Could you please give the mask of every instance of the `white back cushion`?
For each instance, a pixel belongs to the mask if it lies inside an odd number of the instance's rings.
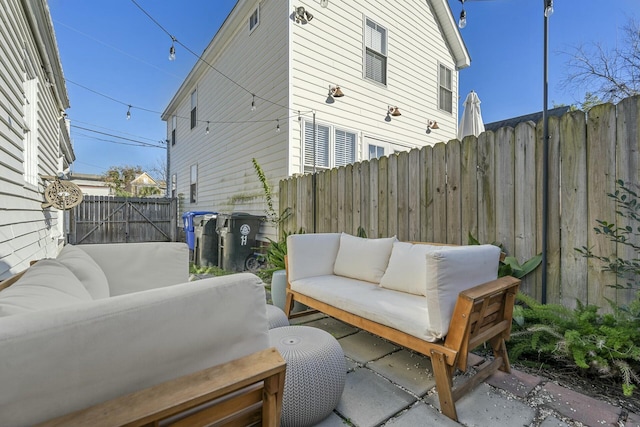
[[[105,274],[95,261],[84,251],[75,246],[67,244],[61,251],[56,260],[66,266],[80,281],[85,287],[93,299],[109,298],[109,285]]]
[[[425,244],[414,244],[406,242],[399,242],[394,242],[388,266],[383,276],[380,281],[380,286],[384,288],[408,293],[416,295],[426,296],[426,279],[427,275],[426,266],[426,254],[428,252],[440,249],[442,247]]]
[[[334,274],[357,279],[374,283],[379,283],[388,265],[391,253],[396,237],[376,239],[370,239],[362,238],[342,233],[340,240],[340,245],[336,259],[334,269]]]
[[[92,297],[75,275],[62,264],[54,260],[44,259],[31,266],[20,279],[10,286],[0,292],[0,317],[62,307],[85,301],[91,301]]]
[[[340,233],[315,233],[313,234],[295,234],[287,236],[288,276],[288,280],[292,282],[303,278],[333,274],[334,266],[340,242]]]
[[[444,247],[426,253],[426,293],[429,321],[430,326],[438,338],[443,338],[447,333],[457,298],[459,293],[474,286],[496,279],[501,249],[493,245],[472,245],[470,246]]]

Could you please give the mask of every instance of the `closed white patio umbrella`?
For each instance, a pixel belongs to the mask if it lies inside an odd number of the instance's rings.
[[[477,136],[485,130],[481,112],[480,104],[481,102],[477,94],[472,90],[467,96],[464,102],[464,109],[458,129],[458,139],[461,140],[466,136],[471,135]]]

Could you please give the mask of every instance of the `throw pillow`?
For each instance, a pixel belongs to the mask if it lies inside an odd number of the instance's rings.
[[[380,281],[380,286],[384,288],[408,293],[417,295],[426,296],[426,279],[427,275],[426,266],[426,256],[427,252],[437,250],[442,247],[425,244],[413,244],[405,242],[394,242],[388,266],[383,276]]]
[[[388,238],[372,239],[362,238],[342,233],[340,240],[340,244],[334,266],[334,274],[374,283],[379,283],[387,267],[394,242],[397,240],[395,236]]]
[[[66,245],[55,260],[66,266],[79,280],[85,287],[93,299],[100,299],[109,297],[110,293],[108,281],[103,271],[91,256],[87,254],[84,250],[72,245]]]
[[[30,267],[21,278],[12,285],[0,292],[0,317],[62,307],[85,301],[92,301],[91,296],[75,275],[61,263],[50,259],[45,259],[39,261]]]

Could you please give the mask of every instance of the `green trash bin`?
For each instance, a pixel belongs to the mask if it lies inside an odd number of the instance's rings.
[[[237,212],[229,214],[218,214],[216,231],[218,235],[218,266],[224,270],[229,271],[238,272],[245,271],[245,261],[248,257],[253,255],[257,248],[256,236],[260,227],[261,223],[265,220],[265,216],[254,215],[246,213]]]
[[[205,267],[218,266],[218,236],[216,230],[217,214],[208,214],[202,216],[196,217],[196,222],[194,225],[195,241],[194,246],[194,261],[197,266]]]

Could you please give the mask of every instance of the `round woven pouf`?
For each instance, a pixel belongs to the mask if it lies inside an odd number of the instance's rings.
[[[267,317],[269,325],[269,329],[280,328],[278,327],[289,326],[289,322],[287,317],[283,311],[279,307],[269,304],[266,305],[267,311]]]
[[[271,346],[276,347],[286,362],[285,385],[284,390],[281,423],[283,427],[299,427],[312,426],[328,416],[337,405],[344,389],[346,373],[346,367],[344,354],[340,345],[336,339],[328,333],[320,329],[304,326],[286,326],[269,330]]]

